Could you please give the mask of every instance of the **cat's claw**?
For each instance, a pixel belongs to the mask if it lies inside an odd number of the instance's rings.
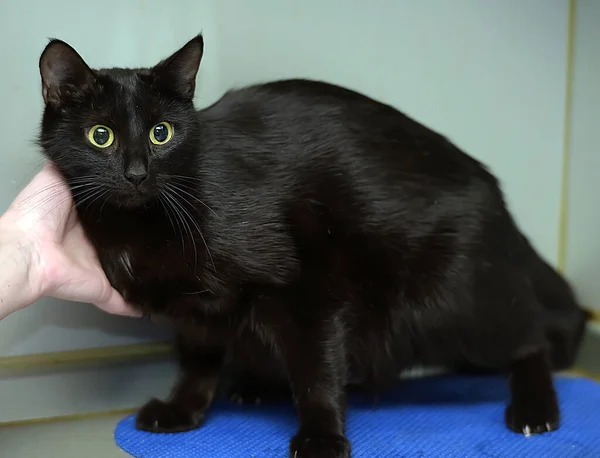
[[[554,431],[557,427],[552,425],[550,422],[546,422],[545,425],[541,425],[534,428],[528,425],[525,425],[522,430],[523,434],[525,437],[529,437],[535,434],[539,434],[541,433]]]
[[[540,434],[553,431],[558,429],[560,423],[558,409],[554,406],[546,406],[542,405],[534,406],[530,405],[517,407],[513,404],[508,407],[506,411],[506,424],[512,431],[523,434],[526,438],[536,434]]]
[[[350,458],[351,448],[349,442],[344,436],[338,435],[310,435],[299,433],[291,439],[290,448],[290,457],[295,458]]]
[[[238,393],[232,393],[229,398],[231,401],[239,405],[250,405],[248,404],[256,405],[260,405],[262,401],[260,397],[246,397],[242,394]]]
[[[167,433],[188,431],[199,427],[203,419],[202,413],[188,410],[176,404],[171,404],[155,399],[147,403],[138,413],[136,417],[136,429],[158,433]]]

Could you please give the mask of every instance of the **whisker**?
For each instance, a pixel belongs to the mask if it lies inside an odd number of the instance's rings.
[[[185,217],[188,216],[192,221],[195,225],[195,223],[185,208],[181,203],[177,201],[177,199],[171,196],[173,202],[182,212],[182,222],[186,227],[191,239],[193,245],[194,251],[194,270],[195,270],[198,262],[197,249],[194,236],[190,226],[187,222]]]
[[[38,223],[64,203],[70,201],[70,196],[62,199],[55,205],[42,215],[38,218],[36,224]],[[71,202],[71,209],[73,204]]]
[[[207,243],[199,226],[192,216],[185,208],[181,203],[177,202],[188,217],[197,230],[203,242],[214,269],[216,272],[216,266],[213,258]],[[193,205],[183,196],[179,195],[175,189],[169,189],[173,192],[186,203],[193,208]]]
[[[89,208],[89,205],[95,201],[97,196],[101,195],[105,192],[104,190],[100,188],[101,189],[95,189],[94,191],[87,195],[83,198],[78,200],[75,204],[75,208],[78,208],[86,202],[88,202],[88,205],[82,210],[85,211]]]
[[[168,204],[168,208],[171,208],[173,211],[174,217],[178,227],[181,238],[182,246],[182,254],[185,259],[185,243],[183,231],[183,228],[180,222],[181,218],[178,213],[180,213],[177,208],[173,205],[172,200],[173,199],[167,192],[163,192],[165,199],[166,204]]]
[[[166,174],[162,175],[169,178],[181,180],[185,180],[196,183],[204,183],[216,187],[220,188],[228,193],[228,189],[220,184],[213,181],[204,177],[200,178],[181,175],[172,175]]]
[[[56,199],[62,196],[61,202],[67,200],[71,199],[71,195],[65,195],[61,192],[55,192],[50,195],[44,197],[38,201],[34,204],[29,206],[29,207],[26,211],[22,213],[22,216],[25,216],[41,207],[46,205]]]
[[[64,217],[68,218],[70,211],[74,208],[73,199],[70,193],[61,199],[52,207],[38,218],[36,222],[32,227],[37,224],[51,213],[56,210],[59,206],[66,202],[70,202],[70,207],[69,211],[65,213]],[[48,200],[48,198],[34,206],[27,212],[22,215],[23,217],[41,205],[45,205],[53,199],[62,194],[64,194],[60,192],[56,192]],[[94,194],[95,189],[85,189],[77,196],[86,196],[83,198],[87,199],[90,195]]]
[[[91,205],[109,192],[108,190],[100,189],[101,192],[94,195],[95,196],[90,202],[89,200],[84,210],[85,211],[87,211]]]
[[[190,295],[201,294],[210,291],[207,289],[204,290],[192,292],[182,292],[182,294]]]
[[[85,189],[79,190],[75,193],[66,193],[61,190],[53,192],[43,197],[33,205],[30,206],[28,210],[24,212],[21,216],[24,217],[30,213],[38,209],[47,205],[52,201],[58,197],[62,196],[59,203],[55,205],[47,212],[42,216],[44,217],[46,216],[57,208],[63,203],[72,200],[73,196],[83,195],[87,192],[93,191],[93,189],[89,189],[89,187],[85,187]]]
[[[50,195],[53,196],[59,195],[67,191],[63,191],[64,183],[59,182],[55,182],[40,189],[23,199],[18,203],[17,208],[23,207],[28,205],[31,200],[40,197],[41,194],[47,193],[53,191]],[[71,191],[84,187],[94,186],[98,184],[94,183],[83,183],[75,186],[71,188]],[[42,201],[46,197],[41,197]]]
[[[174,225],[173,221],[171,217],[170,212],[163,201],[163,197],[161,192],[157,197],[160,204],[165,212],[165,213],[169,220],[172,227],[174,233],[176,233],[177,232]]]
[[[98,221],[102,220],[101,219],[102,211],[104,207],[107,202],[111,197],[113,193],[109,191],[106,193],[108,194],[105,198],[100,208],[99,212]]]
[[[216,217],[220,219],[220,218],[215,211],[201,200],[195,196],[181,188],[170,182],[169,186],[189,196],[198,202],[205,207],[215,215]]]

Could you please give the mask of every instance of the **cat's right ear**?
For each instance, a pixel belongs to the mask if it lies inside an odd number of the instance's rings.
[[[78,92],[89,86],[94,81],[94,73],[88,66],[78,53],[68,44],[60,40],[52,39],[43,52],[40,58],[39,65],[42,82],[42,95],[46,104],[59,104],[62,98],[70,94]]]

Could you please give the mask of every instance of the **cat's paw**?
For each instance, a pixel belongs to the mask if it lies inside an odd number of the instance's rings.
[[[508,428],[513,431],[528,436],[553,431],[559,428],[559,418],[560,416],[558,406],[554,403],[544,403],[528,402],[514,403],[507,407],[505,414],[505,421]]]
[[[203,412],[192,411],[178,404],[164,402],[157,399],[153,399],[141,408],[136,417],[136,428],[140,430],[159,433],[169,433],[189,431],[199,427],[204,417]]]
[[[349,458],[351,449],[349,441],[344,436],[338,435],[319,435],[298,433],[291,441],[290,446],[290,458]]]

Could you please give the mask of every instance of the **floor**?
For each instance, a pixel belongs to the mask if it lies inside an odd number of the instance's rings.
[[[74,421],[64,421],[17,426],[0,427],[1,457],[14,458],[125,458],[130,456],[119,449],[115,444],[113,438],[113,432],[116,424],[123,416],[106,416]]]

